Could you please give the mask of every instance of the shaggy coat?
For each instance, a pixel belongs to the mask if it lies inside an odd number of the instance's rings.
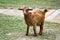
[[[26,35],[28,35],[29,31],[29,27],[32,26],[33,26],[34,34],[36,37],[37,35],[36,30],[36,26],[39,26],[40,28],[39,34],[42,35],[43,28],[45,16],[45,14],[47,11],[47,9],[44,9],[44,11],[38,10],[31,12],[28,11],[33,9],[29,9],[28,7],[24,7],[23,9],[19,9],[19,10],[23,10],[24,16],[25,21],[27,25],[27,30]]]

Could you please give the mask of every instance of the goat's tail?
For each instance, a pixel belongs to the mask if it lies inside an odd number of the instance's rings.
[[[49,10],[45,9],[44,8],[44,12],[47,12]]]

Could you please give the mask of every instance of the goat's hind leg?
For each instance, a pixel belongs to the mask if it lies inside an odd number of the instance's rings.
[[[43,29],[43,23],[44,25],[43,21],[40,26],[39,33],[39,35],[42,35]]]
[[[37,36],[36,27],[37,26],[33,26],[34,34],[34,36]]]

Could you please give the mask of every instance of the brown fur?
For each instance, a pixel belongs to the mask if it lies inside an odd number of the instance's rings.
[[[37,36],[36,30],[36,26],[39,26],[40,28],[39,34],[42,35],[43,27],[45,16],[46,11],[47,13],[47,9],[43,10],[45,11],[37,10],[33,12],[29,12],[29,8],[27,7],[25,7],[21,10],[23,10],[24,16],[25,21],[27,25],[27,30],[26,35],[28,35],[29,31],[29,27],[32,26],[33,26],[33,28],[35,36]],[[24,12],[25,10],[25,14]]]

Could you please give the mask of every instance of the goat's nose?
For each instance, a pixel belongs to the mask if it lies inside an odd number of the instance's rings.
[[[26,11],[24,11],[24,14],[26,14]]]

